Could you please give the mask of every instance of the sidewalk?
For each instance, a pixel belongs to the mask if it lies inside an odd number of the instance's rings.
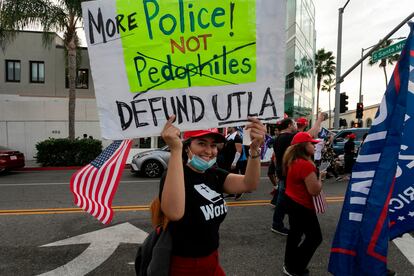
[[[25,160],[25,167],[18,170],[27,171],[37,171],[56,170],[77,170],[82,167],[80,166],[76,166],[58,167],[42,167],[41,164],[37,163],[36,160]]]

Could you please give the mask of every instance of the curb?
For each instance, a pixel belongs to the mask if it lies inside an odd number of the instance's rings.
[[[18,169],[13,170],[15,171],[54,171],[73,170],[78,170],[84,166],[69,166],[67,167],[26,167]],[[130,164],[126,164],[124,168],[125,169],[130,169]]]
[[[72,166],[68,167],[26,167],[19,169],[15,169],[15,171],[48,171],[57,170],[55,171],[62,170],[77,170],[81,168],[81,166]]]

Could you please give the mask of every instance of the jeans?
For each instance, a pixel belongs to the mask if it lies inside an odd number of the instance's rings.
[[[285,194],[285,180],[279,180],[278,185],[278,191],[274,196],[271,202],[271,203],[275,205],[275,209],[274,210],[272,227],[275,229],[279,229],[284,228],[284,224],[283,221],[286,213],[284,204]]]
[[[285,258],[285,265],[289,271],[301,275],[307,267],[314,253],[322,241],[322,235],[317,216],[314,210],[309,209],[295,202],[286,195],[285,201],[289,218],[290,227],[286,243]],[[303,235],[305,239],[302,239]]]

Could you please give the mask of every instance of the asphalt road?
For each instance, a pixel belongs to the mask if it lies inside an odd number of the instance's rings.
[[[78,209],[72,202],[72,196],[69,190],[69,180],[73,171],[26,171],[15,172],[0,176],[0,275],[55,275],[134,275],[133,261],[139,243],[143,238],[139,229],[149,233],[151,229],[149,214],[147,207],[152,198],[158,194],[158,180],[141,178],[131,175],[129,171],[125,171],[113,203],[115,210],[114,220],[106,227],[86,213]],[[228,215],[221,228],[220,260],[227,275],[281,275],[286,238],[270,231],[273,210],[267,202],[271,199],[269,193],[271,186],[265,175],[264,168],[260,187],[256,192],[245,195],[241,201],[227,200],[229,207]],[[327,271],[330,247],[342,205],[342,200],[346,186],[346,182],[337,182],[330,180],[325,183],[325,191],[329,204],[327,212],[319,217],[324,239],[312,260],[309,267],[313,275],[330,275]],[[414,275],[414,267],[394,244],[390,243],[388,259],[389,266],[403,275]],[[62,240],[66,241],[49,246],[45,246]]]

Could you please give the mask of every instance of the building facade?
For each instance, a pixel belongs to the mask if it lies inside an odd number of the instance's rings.
[[[315,85],[314,60],[316,49],[315,12],[315,8],[312,0],[287,0],[287,7],[286,30],[287,39],[286,46],[286,71],[285,94],[285,113],[290,117],[306,117],[311,118],[314,102]]]
[[[23,152],[29,160],[34,159],[36,153],[35,144],[48,138],[60,138],[68,136],[68,86],[64,44],[62,39],[56,34],[51,34],[53,38],[50,44],[45,46],[42,39],[43,32],[29,31],[20,31],[13,42],[0,51],[0,144]],[[312,113],[315,78],[313,71],[315,48],[315,10],[312,0],[287,0],[286,37],[286,70],[285,113],[292,117],[306,116],[310,118]],[[101,138],[99,123],[87,49],[81,48],[81,63],[77,71],[76,110],[75,132],[77,137],[85,135]],[[156,148],[165,144],[160,137],[134,139],[133,148]],[[103,141],[106,146],[111,141]]]
[[[357,123],[359,127],[370,128],[375,118],[379,105],[380,104],[374,104],[376,105],[372,105],[364,107],[363,115],[362,119],[356,119],[356,110],[349,110],[344,113],[340,113],[340,119],[344,120],[343,121],[343,125],[340,127],[342,128],[348,128],[357,127]],[[334,120],[334,112],[331,112],[330,116],[328,116],[328,120],[326,120],[322,123],[322,127],[324,127],[328,129],[332,129],[333,128]],[[330,126],[329,124],[330,121]]]
[[[22,31],[16,37],[4,50],[0,49],[0,145],[19,150],[24,153],[28,160],[34,159],[36,153],[35,144],[48,138],[60,138],[68,136],[68,84],[66,74],[65,50],[63,46],[63,41],[57,34],[52,34],[52,39],[49,45],[43,45],[42,32]],[[81,137],[84,133],[94,137],[101,137],[94,93],[94,88],[90,73],[89,60],[86,48],[80,48],[81,59],[76,82],[77,88],[76,93],[77,97],[76,106],[76,122],[75,127],[76,135]]]

